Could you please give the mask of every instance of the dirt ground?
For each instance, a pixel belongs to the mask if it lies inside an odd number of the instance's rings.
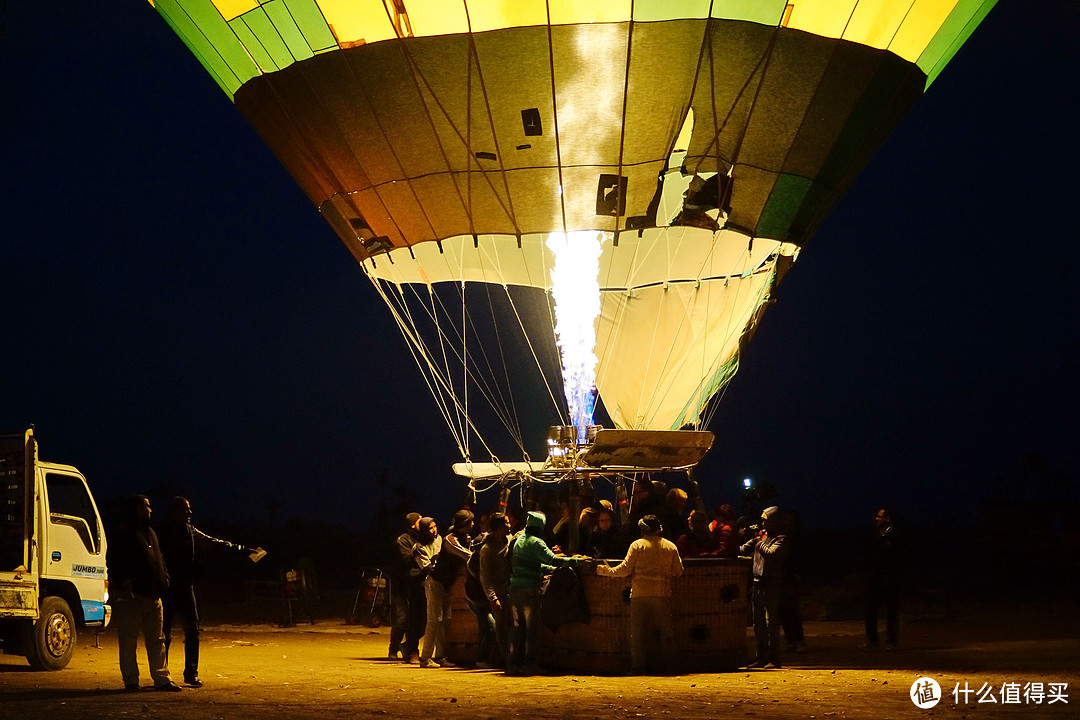
[[[145,674],[141,693],[122,693],[114,632],[82,633],[72,665],[60,672],[33,673],[23,658],[0,654],[0,719],[168,718],[172,720],[252,720],[265,717],[328,720],[335,718],[584,718],[974,718],[1074,718],[1080,716],[1080,623],[1075,606],[1034,605],[1003,610],[970,610],[953,620],[905,621],[901,647],[893,652],[859,650],[861,627],[853,622],[807,622],[807,653],[786,654],[783,669],[658,677],[609,677],[560,674],[508,678],[500,672],[460,668],[424,669],[386,660],[387,631],[327,621],[285,629],[268,626],[215,626],[205,629],[201,665],[205,687],[176,693],[154,693]],[[1067,703],[1001,702],[1005,683],[1064,683]],[[944,698],[934,709],[920,710],[908,696],[913,682],[925,675],[939,682]],[[968,704],[953,702],[953,688],[971,688]],[[984,684],[993,687],[994,704],[977,701]]]

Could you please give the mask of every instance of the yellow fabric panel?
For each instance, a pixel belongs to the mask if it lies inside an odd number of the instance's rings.
[[[789,28],[801,30],[825,37],[836,38],[841,36],[847,24],[857,0],[837,0],[833,2],[812,2],[808,0],[794,0],[788,23]]]
[[[511,3],[504,0],[470,0],[468,7],[470,23],[474,32],[480,32],[508,27],[518,27],[544,25],[547,23],[547,6],[545,0],[515,0]]]
[[[469,32],[469,27],[465,9],[465,3],[460,0],[406,0],[405,7],[415,36],[427,36]]]
[[[346,45],[362,42],[369,43],[396,37],[396,33],[382,0],[317,0],[322,13],[339,43]]]
[[[551,25],[566,24],[608,22],[621,22],[628,21],[631,17],[631,0],[612,0],[595,3],[586,3],[579,0],[549,0],[550,16]]]
[[[958,0],[837,0],[833,2],[811,2],[807,0],[794,0],[788,27],[831,38],[840,38],[875,48],[888,49],[908,61],[915,63],[956,4]]]
[[[914,0],[861,0],[854,8],[843,34],[843,38],[865,45],[882,49],[887,48],[902,21],[906,22],[905,15]]]
[[[212,0],[213,4],[219,11],[225,20],[229,21],[240,15],[258,7],[258,0]]]
[[[917,61],[958,3],[958,0],[917,0],[889,48],[894,53],[913,62]]]

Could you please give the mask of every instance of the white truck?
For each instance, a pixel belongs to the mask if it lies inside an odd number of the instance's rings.
[[[31,428],[20,434],[0,434],[0,639],[4,653],[24,655],[35,670],[60,670],[70,662],[76,642],[76,627],[106,627],[111,617],[106,581],[106,540],[100,514],[84,477],[75,467],[39,461],[38,445]]]

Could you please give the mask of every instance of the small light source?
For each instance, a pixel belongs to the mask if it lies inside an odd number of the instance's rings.
[[[744,478],[743,483],[745,488],[749,489],[752,485],[752,481],[751,478]]]

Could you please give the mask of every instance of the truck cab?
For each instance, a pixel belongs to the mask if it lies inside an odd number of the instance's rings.
[[[78,627],[106,627],[111,617],[108,599],[105,562],[107,545],[101,517],[84,475],[72,466],[39,461],[37,441],[31,428],[19,435],[0,435],[0,639],[5,653],[24,655],[34,669],[59,670],[66,666],[74,653]]]

